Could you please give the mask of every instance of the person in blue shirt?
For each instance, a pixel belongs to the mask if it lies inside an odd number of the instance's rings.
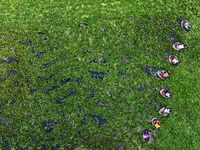
[[[191,27],[192,28],[190,24],[190,22],[185,19],[178,18],[177,21],[180,25],[182,29],[186,32],[190,31]]]

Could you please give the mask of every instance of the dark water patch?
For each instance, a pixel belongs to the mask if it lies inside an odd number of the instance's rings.
[[[61,54],[59,58],[62,59],[68,59],[68,56],[65,54]]]
[[[90,115],[92,119],[96,122],[98,126],[100,126],[106,123],[107,120],[106,119],[101,117],[102,116],[96,115]]]
[[[48,77],[43,77],[39,76],[36,78],[42,81],[47,80],[48,80],[54,77],[55,75],[56,74],[52,74]]]
[[[89,28],[88,27],[88,24],[86,23],[80,23],[78,26],[78,28],[85,29]]]
[[[56,101],[58,105],[59,104],[62,104],[63,103],[63,99],[60,97],[58,97]]]
[[[154,23],[155,24],[156,23],[156,19],[152,18],[148,18],[148,21]]]
[[[101,106],[105,106],[107,104],[103,101],[99,100],[96,102],[96,105]]]
[[[94,94],[92,93],[90,93],[89,96],[90,98],[94,98]]]
[[[160,37],[159,42],[164,44],[165,43],[167,42],[162,38],[161,39]]]
[[[46,133],[50,133],[54,128],[57,123],[58,122],[52,121],[43,121],[43,126],[45,130]]]
[[[133,20],[134,17],[132,16],[128,16],[127,19],[129,20]]]
[[[30,93],[32,94],[38,90],[34,88],[30,88]]]
[[[176,20],[181,26],[181,22],[184,20],[181,18],[177,18]]]
[[[82,106],[80,105],[78,105],[78,116],[79,118],[82,112]]]
[[[44,69],[52,65],[53,63],[53,61],[51,61],[47,63],[42,65],[41,67],[40,65],[40,69]]]
[[[29,45],[27,46],[32,46],[33,44],[31,40],[30,41],[29,40],[27,44]]]
[[[25,83],[26,83],[29,88],[30,86],[30,81],[26,75],[25,78]]]
[[[75,94],[77,93],[73,90],[71,90],[67,93],[69,94],[63,97],[66,99],[70,96]]]
[[[124,88],[120,90],[117,94],[118,96],[122,94],[122,93],[125,89]]]
[[[170,40],[171,40],[172,44],[177,43],[175,42],[179,42],[178,41],[177,37],[176,39],[174,35],[168,32],[167,35]]]
[[[19,63],[19,61],[12,57],[8,57],[5,61],[2,62],[5,62],[9,64],[13,63],[17,62],[15,63]]]
[[[149,86],[148,89],[148,90],[152,91],[156,91],[158,89],[151,87],[153,86]]]
[[[141,86],[138,88],[136,89],[141,92],[145,92],[145,87],[147,86]]]
[[[5,144],[3,146],[4,148],[2,149],[6,150],[10,150],[11,148],[11,147],[10,143],[8,139],[6,139]]]
[[[165,19],[164,22],[165,25],[169,25],[169,20],[167,19]]]
[[[16,49],[12,48],[10,48],[12,52],[17,52]]]
[[[119,71],[118,73],[118,77],[119,76],[124,79],[125,77],[126,79],[126,75],[123,71]]]
[[[104,80],[103,79],[105,75],[105,73],[103,72],[92,71],[88,70],[92,78],[96,78],[100,80]]]
[[[94,63],[98,63],[98,60],[96,59],[92,60],[89,62]]]
[[[81,131],[77,131],[77,135],[80,136],[82,136]]]
[[[104,27],[105,28],[101,28],[101,32],[107,32],[108,30],[108,29]]]
[[[32,114],[27,114],[28,119],[29,118],[32,118]]]
[[[52,47],[50,50],[51,52],[59,49],[56,47]]]
[[[40,150],[48,150],[49,149],[47,145],[43,144],[42,143],[41,148]]]
[[[15,70],[8,70],[7,72],[7,76],[10,77],[11,76],[15,76],[17,73],[17,71]]]
[[[38,51],[40,52],[36,52],[35,54],[37,58],[42,58],[42,55],[46,53],[47,52]]]
[[[88,54],[92,52],[88,50],[84,50],[83,52],[84,54]]]
[[[52,137],[45,140],[47,142],[53,142],[55,139],[55,137]]]
[[[78,84],[81,84],[81,79],[79,78],[77,78],[76,81]]]
[[[59,150],[60,146],[60,144],[57,144],[50,149],[52,150]]]
[[[44,40],[45,42],[49,39],[47,38],[43,38],[43,42]]]
[[[26,45],[28,46],[28,43],[23,41],[19,41],[19,44]]]
[[[171,28],[175,28],[176,26],[176,24],[172,24],[171,27]]]
[[[87,121],[86,118],[83,118],[81,121],[82,126],[83,125],[87,125]]]
[[[31,47],[31,51],[34,55],[36,53],[35,49],[33,48],[35,47]]]
[[[120,143],[116,145],[117,149],[124,150],[125,148],[125,144]]]
[[[56,89],[60,87],[61,86],[53,86],[51,87],[46,89],[46,93],[49,94],[51,91]]]
[[[167,60],[170,55],[169,51],[167,50],[164,51],[166,58],[167,56]]]
[[[107,61],[106,60],[102,60],[94,59],[89,62],[91,63],[107,63]]]
[[[65,71],[69,69],[69,66],[68,66],[61,68],[61,67],[57,69],[60,70],[64,70]]]
[[[72,95],[77,93],[73,90],[70,90],[69,93],[69,95]]]
[[[42,35],[44,35],[44,33],[40,31],[41,32],[37,32],[37,34]]]
[[[141,70],[142,71],[148,76],[152,76],[157,72],[157,68],[154,66],[149,66],[148,65],[144,66]]]
[[[30,149],[29,146],[25,146],[27,147],[20,147],[20,149],[18,150],[29,150]]]
[[[17,101],[16,100],[14,97],[11,101],[11,104],[13,104]]]
[[[156,109],[159,109],[161,107],[155,102],[154,98],[150,97],[149,99],[152,104],[153,104]]]
[[[105,131],[108,132],[110,131],[110,127],[109,126],[105,126]]]
[[[60,80],[60,84],[65,84],[72,81],[72,79],[70,78],[65,78],[67,79],[62,79]]]

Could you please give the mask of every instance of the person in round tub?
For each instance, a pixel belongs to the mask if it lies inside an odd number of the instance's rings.
[[[173,55],[169,55],[168,60],[170,64],[174,65],[174,66],[179,64],[178,58],[177,57]]]
[[[171,109],[166,107],[163,107],[159,109],[159,113],[160,115],[165,117],[169,115],[171,113]]]
[[[169,90],[162,88],[159,92],[162,97],[167,98],[171,98],[171,92]]]
[[[143,137],[144,142],[149,143],[151,143],[153,140],[152,136],[149,130],[146,129],[143,133],[142,137]]]
[[[168,78],[169,76],[169,74],[164,70],[158,70],[157,74],[159,78],[164,79]]]

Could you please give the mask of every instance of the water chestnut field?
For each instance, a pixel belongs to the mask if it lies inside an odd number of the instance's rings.
[[[0,7],[0,129],[0,149],[5,150],[136,150],[200,150],[199,136],[200,126],[200,82],[199,78],[200,70],[200,0],[194,0],[170,0],[135,0],[131,1],[125,0],[37,0],[0,0]],[[179,51],[172,50],[172,43],[167,34],[172,33],[178,40],[186,46],[185,50]],[[185,33],[176,20],[178,18],[188,19],[192,26],[191,31]],[[142,141],[142,133],[145,129],[149,129],[153,136],[153,141],[150,145]],[[180,63],[176,68],[170,65],[167,58],[167,54],[173,54],[178,57]],[[155,78],[155,72],[161,69],[166,70],[171,76],[165,80]],[[163,87],[169,89],[172,95],[171,99],[167,100],[159,95],[158,90]],[[169,117],[159,116],[158,109],[165,106],[173,109]],[[160,121],[160,130],[155,130],[151,124],[151,119],[156,116]]]

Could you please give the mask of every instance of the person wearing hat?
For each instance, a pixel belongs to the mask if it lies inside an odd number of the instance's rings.
[[[176,56],[172,55],[169,55],[168,60],[170,64],[175,65],[179,64],[179,62]]]
[[[159,92],[162,97],[169,98],[171,97],[171,94],[169,90],[163,88],[163,90],[162,88]]]
[[[163,107],[159,109],[159,114],[162,116],[168,116],[170,114],[171,110],[172,109],[165,107]]]
[[[143,133],[143,138],[144,142],[149,143],[151,143],[153,140],[152,136],[149,130],[146,129]]]

